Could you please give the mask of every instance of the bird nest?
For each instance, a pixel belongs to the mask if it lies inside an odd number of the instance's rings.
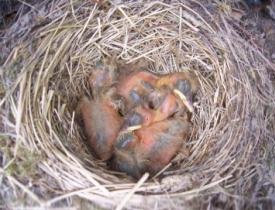
[[[246,40],[243,31],[232,19],[223,12],[218,13],[212,8],[206,8],[197,1],[175,1],[168,4],[161,2],[132,2],[120,4],[84,2],[78,1],[69,3],[61,1],[48,15],[53,21],[45,22],[31,31],[31,38],[15,48],[4,65],[6,94],[1,102],[5,133],[15,140],[16,148],[23,147],[40,156],[38,163],[39,173],[47,177],[46,185],[41,185],[36,188],[52,191],[52,197],[46,201],[30,189],[26,189],[9,174],[9,180],[25,192],[40,205],[50,206],[76,195],[89,200],[102,207],[111,208],[156,208],[165,209],[171,206],[202,205],[192,202],[196,199],[206,199],[221,192],[227,197],[220,200],[227,203],[236,192],[242,193],[249,189],[251,179],[256,173],[256,167],[259,159],[265,155],[262,146],[270,137],[271,126],[269,117],[274,103],[274,93],[269,75],[271,65],[254,45]],[[85,142],[84,128],[79,125],[76,109],[78,102],[83,95],[89,95],[88,78],[98,62],[105,64],[108,59],[115,60],[119,66],[133,65],[141,61],[146,64],[146,70],[158,74],[168,74],[172,72],[189,71],[195,74],[201,85],[194,104],[194,113],[191,120],[194,128],[191,136],[185,144],[190,153],[187,157],[180,154],[161,172],[161,176],[151,177],[146,173],[137,181],[123,173],[110,170],[105,162],[93,157]]]

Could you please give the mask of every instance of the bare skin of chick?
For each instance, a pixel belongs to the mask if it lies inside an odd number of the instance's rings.
[[[130,129],[131,131],[133,127],[137,126],[137,128],[150,125],[156,122],[160,122],[161,121],[169,118],[173,116],[177,116],[184,117],[185,120],[189,119],[189,115],[186,111],[186,109],[183,105],[181,100],[172,93],[169,89],[165,88],[161,88],[152,92],[149,96],[147,102],[147,107],[145,103],[142,105],[135,107],[131,112],[126,115],[122,128],[124,130]]]
[[[126,112],[133,107],[143,103],[144,99],[144,97],[154,90],[154,87],[158,78],[157,76],[149,72],[143,71],[139,71],[141,72],[133,72],[128,75],[129,76],[124,76],[119,82],[118,80],[117,89],[117,93],[125,98],[128,105],[128,110],[124,111]]]
[[[190,134],[191,130],[191,126],[190,123],[181,119],[175,119],[171,120],[167,120],[152,124],[152,125],[135,131],[127,134],[123,134],[118,137],[117,142],[115,148],[115,155],[114,164],[118,170],[125,172],[133,177],[138,178],[145,172],[150,172],[151,174],[155,174],[168,164],[171,160],[177,153]]]
[[[197,92],[199,87],[199,83],[196,77],[196,76],[189,72],[179,72],[170,75],[166,75],[160,78],[157,82],[156,87],[159,88],[163,87],[168,87],[173,91],[176,96],[180,98],[183,103],[192,114],[193,110],[193,97]]]
[[[85,130],[89,145],[96,155],[102,160],[108,160],[112,156],[113,150],[113,146],[119,132],[121,126],[122,120],[116,109],[114,108],[112,104],[108,98],[103,98],[91,101],[85,96],[80,103],[80,111],[84,122]]]
[[[141,129],[136,131],[136,134],[141,141],[138,145],[136,149],[136,154],[143,154],[147,158],[138,158],[139,161],[141,161],[141,164],[146,164],[146,170],[152,174],[156,173],[165,167],[177,153],[181,149],[182,145],[187,139],[191,132],[191,123],[187,122],[180,119],[176,119],[172,120],[168,120],[153,124],[152,126]]]
[[[172,93],[165,95],[162,101],[162,102],[157,109],[151,109],[147,107],[145,107],[141,105],[134,108],[131,112],[127,114],[124,122],[122,128],[123,130],[127,130],[127,128],[134,126],[147,126],[152,124],[166,119],[170,117],[174,114],[179,111],[179,105],[177,97],[175,97]]]

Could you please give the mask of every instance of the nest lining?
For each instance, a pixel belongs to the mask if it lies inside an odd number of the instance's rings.
[[[261,144],[270,138],[268,113],[272,111],[265,108],[274,104],[274,94],[267,70],[270,66],[260,52],[242,38],[232,24],[230,17],[226,17],[222,14],[214,16],[204,7],[196,1],[173,2],[169,5],[161,2],[129,2],[117,6],[107,3],[98,5],[80,2],[60,4],[52,14],[61,14],[55,20],[33,32],[32,48],[30,52],[30,43],[26,43],[16,51],[17,55],[10,58],[8,68],[19,65],[19,72],[10,91],[1,103],[9,115],[4,116],[14,123],[9,129],[20,143],[33,151],[41,153],[45,157],[38,167],[56,181],[47,184],[65,193],[48,201],[46,205],[51,205],[69,196],[76,195],[108,208],[116,206],[120,208],[126,206],[130,208],[139,208],[141,201],[147,209],[157,204],[164,208],[168,207],[172,199],[175,206],[185,206],[187,200],[199,194],[213,194],[220,192],[228,193],[238,185],[238,180],[242,177],[247,181],[253,176]],[[83,130],[76,122],[76,105],[83,94],[89,94],[87,78],[97,62],[102,61],[106,57],[115,57],[121,63],[130,65],[141,60],[146,61],[149,71],[159,74],[188,70],[194,72],[199,79],[201,88],[197,97],[196,110],[192,120],[195,130],[188,143],[191,153],[176,170],[162,172],[165,178],[149,180],[147,173],[136,183],[128,177],[120,173],[108,170],[105,163],[92,157],[84,142]],[[45,205],[38,197],[36,202]]]

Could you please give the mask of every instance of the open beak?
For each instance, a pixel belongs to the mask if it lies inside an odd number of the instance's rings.
[[[177,89],[174,89],[173,91],[175,95],[179,97],[184,104],[191,113],[195,112],[194,111],[194,109],[193,105],[182,92]]]

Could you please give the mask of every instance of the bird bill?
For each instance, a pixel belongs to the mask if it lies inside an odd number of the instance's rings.
[[[194,111],[193,105],[189,102],[184,94],[177,89],[174,89],[173,91],[175,94],[176,95],[181,99],[184,104],[191,113],[195,112]]]

